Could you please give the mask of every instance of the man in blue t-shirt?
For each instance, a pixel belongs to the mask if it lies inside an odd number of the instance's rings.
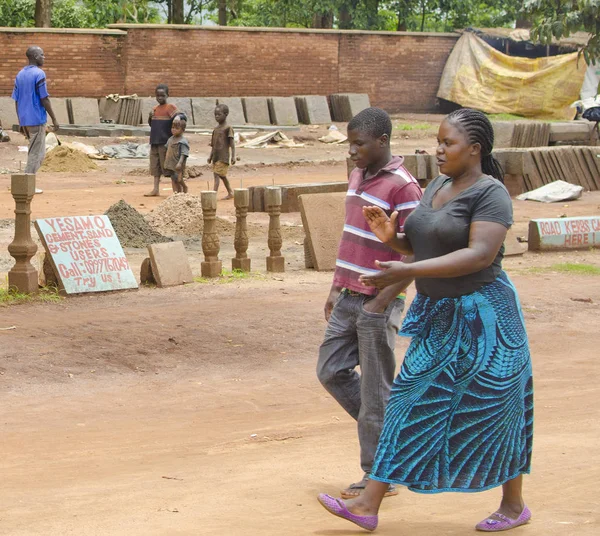
[[[36,173],[40,167],[45,157],[45,141],[47,114],[52,118],[54,131],[58,130],[59,125],[51,105],[46,83],[46,75],[40,67],[44,65],[44,52],[39,46],[28,47],[26,55],[30,63],[20,71],[16,78],[12,97],[15,102],[19,123],[25,135],[29,141],[29,147],[27,163],[25,173]],[[41,194],[41,190],[36,192]]]

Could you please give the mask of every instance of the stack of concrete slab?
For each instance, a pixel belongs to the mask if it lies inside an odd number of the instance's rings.
[[[318,271],[335,269],[338,247],[343,232],[345,217],[345,193],[325,193],[321,194],[306,194],[299,197],[299,205],[304,228],[306,235],[306,245],[310,253],[310,259],[306,259],[306,264],[311,265]]]
[[[331,95],[329,99],[330,103],[333,121],[348,122],[357,114],[361,111],[370,107],[369,95],[365,94],[345,93]]]
[[[122,137],[126,136],[135,137],[145,137],[150,135],[150,127],[141,125],[134,126],[132,125],[120,125],[107,123],[94,125],[70,125],[67,123],[60,123],[59,135],[85,137]]]
[[[326,97],[324,96],[308,95],[310,96],[294,96],[298,117],[301,123],[308,124],[326,124],[331,122],[331,116]]]
[[[11,130],[13,126],[19,124],[14,101],[9,97],[0,97],[0,121],[4,130]],[[60,125],[66,125],[70,124],[69,112],[68,110],[67,103],[68,99],[62,98],[51,98],[51,102],[53,110]],[[48,122],[50,123],[52,119],[48,118]]]
[[[246,123],[242,101],[241,97],[219,97],[217,100],[218,104],[223,104],[228,106],[229,110],[229,114],[226,122],[230,125],[245,125]]]
[[[277,125],[290,126],[298,124],[298,119],[295,102],[293,97],[272,97],[267,99],[271,122],[272,124]]]
[[[499,149],[493,153],[502,165],[505,172],[505,182],[508,188],[510,182],[517,182],[516,186],[508,189],[512,194],[530,191],[557,180],[562,180],[569,183],[582,186],[587,190],[600,190],[600,148],[585,146],[557,146],[522,149]]]
[[[118,115],[116,123],[123,125],[139,125],[142,114],[142,99],[135,97],[121,97],[119,100],[119,106]]]
[[[281,213],[299,212],[300,208],[298,200],[301,195],[321,193],[346,192],[348,187],[347,182],[312,183],[296,185],[281,185],[282,199]],[[262,212],[266,211],[264,198],[266,186],[254,186],[249,188],[249,195],[250,199],[249,208],[249,212]]]
[[[100,124],[100,118],[98,100],[94,98],[75,97],[67,99],[67,105],[70,121],[71,124],[84,125],[95,125]]]
[[[546,122],[534,121],[515,121],[511,145],[511,146],[516,148],[523,147],[537,147],[548,146],[550,141],[550,124]]]
[[[214,128],[216,124],[214,113],[217,102],[217,97],[192,97],[191,101],[193,113],[193,125],[206,128]]]
[[[499,148],[541,147],[556,144],[577,144],[589,145],[594,143],[593,131],[595,123],[584,120],[555,122],[550,123],[539,121],[492,121],[495,136],[494,147]]]
[[[242,97],[242,103],[246,122],[250,124],[261,125],[266,125],[270,124],[270,119],[268,103],[266,97]]]

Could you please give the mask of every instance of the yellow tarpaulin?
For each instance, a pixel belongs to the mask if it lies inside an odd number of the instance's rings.
[[[472,107],[488,113],[509,113],[526,117],[545,119],[572,119],[574,112],[570,104],[578,99],[587,66],[581,57],[578,64],[576,53],[532,59],[528,58],[508,56],[498,51],[473,34],[468,32],[463,34],[455,46],[447,62],[441,80],[437,96],[467,107]]]

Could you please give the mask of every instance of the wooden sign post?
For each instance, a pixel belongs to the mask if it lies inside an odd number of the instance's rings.
[[[60,290],[67,294],[109,291],[138,288],[137,282],[110,221],[107,215],[100,216],[81,216],[39,219],[35,221],[35,226],[60,284]]]

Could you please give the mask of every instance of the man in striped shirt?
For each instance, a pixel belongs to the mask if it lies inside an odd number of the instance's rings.
[[[403,158],[392,156],[390,146],[392,124],[387,112],[377,108],[369,108],[356,115],[348,125],[349,154],[356,166],[349,178],[344,229],[340,244],[331,291],[325,305],[325,317],[328,323],[323,343],[320,348],[317,370],[318,379],[344,409],[357,421],[363,478],[342,491],[342,498],[352,498],[360,494],[364,488],[370,472],[383,422],[384,413],[395,374],[394,346],[404,304],[404,291],[412,281],[408,280],[381,290],[365,287],[359,281],[359,275],[379,272],[374,261],[392,261],[403,260],[403,256],[395,252],[379,241],[371,231],[362,213],[363,206],[379,206],[389,214],[398,211],[398,231],[402,232],[405,219],[418,204],[422,193],[417,181],[402,165]],[[397,495],[394,485],[390,485],[387,495]],[[360,365],[360,374],[354,369]]]

